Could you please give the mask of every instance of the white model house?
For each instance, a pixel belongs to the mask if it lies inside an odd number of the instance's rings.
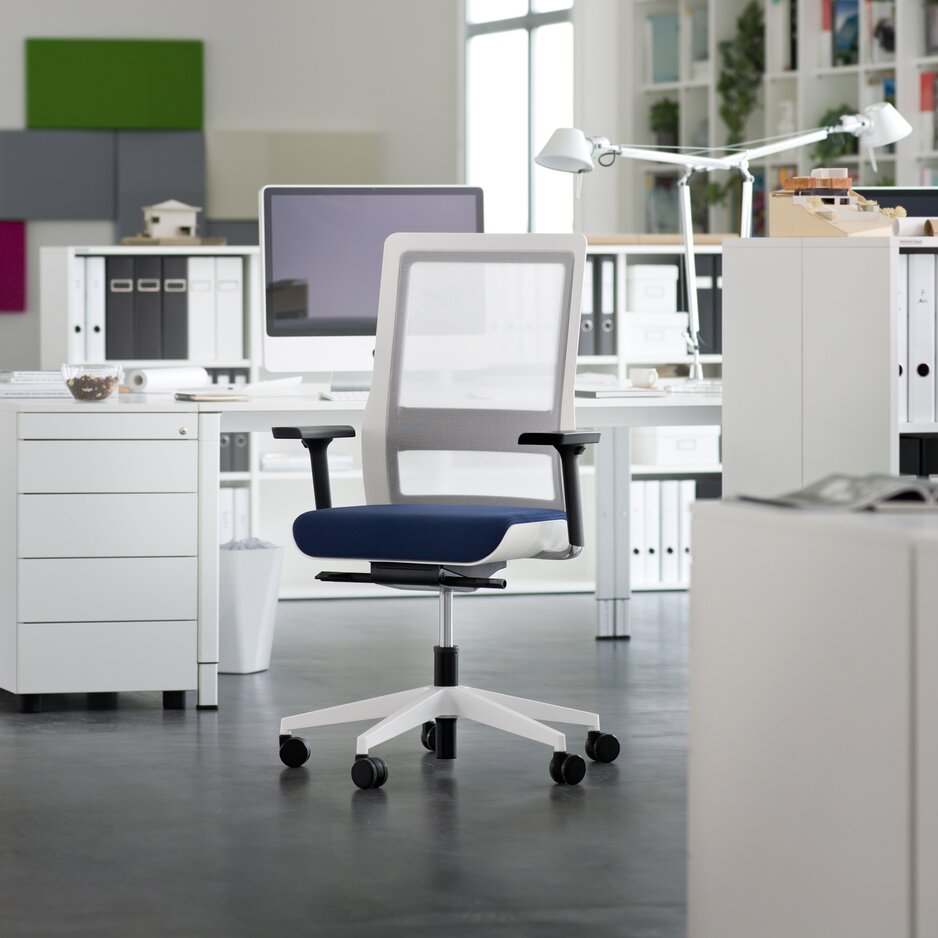
[[[149,206],[143,206],[145,236],[155,239],[166,238],[195,237],[197,224],[197,216],[201,208],[189,205],[175,199],[171,199]]]

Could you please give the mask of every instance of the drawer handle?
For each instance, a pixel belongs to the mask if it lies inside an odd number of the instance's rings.
[[[187,427],[183,426],[179,428],[179,433],[181,436],[185,436],[189,433]]]

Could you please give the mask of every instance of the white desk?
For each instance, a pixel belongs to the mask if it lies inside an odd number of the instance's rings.
[[[218,432],[269,430],[273,425],[360,424],[364,403],[324,402],[313,396],[259,397],[244,403],[178,403],[168,395],[125,395],[113,401],[85,405],[69,400],[0,399],[0,687],[18,694],[134,690],[198,690],[198,706],[217,706],[218,614]],[[587,400],[577,402],[577,425],[604,429],[597,455],[597,601],[599,638],[629,636],[629,427],[638,426],[719,424],[719,399],[681,395],[674,398]],[[64,641],[69,649],[68,656],[54,654]],[[67,500],[76,507],[60,512]]]

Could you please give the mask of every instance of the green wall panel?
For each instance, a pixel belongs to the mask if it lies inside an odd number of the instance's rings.
[[[201,129],[203,120],[203,45],[202,41],[47,39],[26,39],[26,119],[28,128],[83,129]]]

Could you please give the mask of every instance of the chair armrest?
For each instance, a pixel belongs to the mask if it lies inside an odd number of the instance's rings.
[[[578,457],[585,451],[586,445],[597,443],[601,436],[600,431],[590,430],[531,432],[521,434],[518,441],[520,445],[552,445],[560,455],[563,489],[563,499],[567,517],[568,537],[571,546],[582,547],[584,543],[583,521],[578,469]]]
[[[306,427],[272,427],[272,436],[277,439],[299,439],[309,453],[312,473],[315,505],[317,509],[332,507],[327,455],[327,448],[334,438],[346,438],[355,436],[355,430],[349,426],[308,426]]]

